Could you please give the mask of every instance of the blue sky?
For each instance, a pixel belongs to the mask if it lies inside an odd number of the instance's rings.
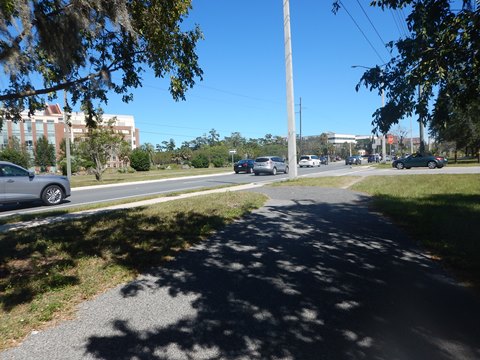
[[[140,142],[156,144],[173,138],[177,146],[215,129],[222,138],[238,131],[246,138],[259,138],[267,134],[287,136],[287,124],[283,21],[283,0],[193,0],[193,8],[185,25],[199,24],[206,38],[198,44],[199,63],[204,71],[203,81],[187,92],[185,101],[175,102],[168,92],[168,82],[145,73],[143,87],[134,91],[134,101],[126,105],[113,94],[105,108],[105,113],[133,115],[140,132]],[[389,59],[389,54],[359,5],[361,4],[384,41],[397,40],[400,36],[397,18],[405,15],[370,7],[370,0],[342,0],[345,6],[373,45],[373,49],[344,9],[335,16],[332,12],[332,0],[290,0],[293,59],[294,92],[296,107],[296,133],[300,133],[300,97],[302,102],[302,136],[317,135],[327,131],[360,135],[370,135],[372,114],[381,103],[380,96],[363,88],[357,93],[355,87],[363,72],[361,68],[353,69],[352,65],[373,66]],[[410,131],[410,118],[400,124],[405,130]],[[413,136],[419,132],[414,120]]]

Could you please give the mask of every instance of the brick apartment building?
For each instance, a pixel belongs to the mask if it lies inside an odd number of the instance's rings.
[[[9,120],[4,121],[2,130],[0,133],[0,150],[7,146],[10,138],[15,137],[20,140],[20,144],[25,144],[27,150],[33,158],[34,151],[37,139],[45,136],[50,144],[55,146],[57,157],[60,151],[60,144],[66,135],[65,126],[62,109],[58,104],[46,106],[44,112],[40,114],[37,113],[29,118],[26,111],[22,116],[23,120],[16,123]],[[113,129],[122,134],[125,140],[130,143],[133,150],[139,145],[139,131],[135,126],[134,116],[128,115],[118,115],[104,114],[103,117],[104,122],[114,119]],[[72,112],[70,119],[71,124],[70,135],[71,142],[78,137],[84,137],[87,131],[85,123],[85,116],[83,112]],[[112,156],[107,166],[114,167],[119,167],[119,160]]]

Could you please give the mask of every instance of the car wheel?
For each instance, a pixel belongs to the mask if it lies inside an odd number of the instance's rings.
[[[288,174],[289,170],[289,168],[290,167],[286,166],[284,172],[286,174]]]
[[[257,172],[254,173],[256,177],[257,176],[260,174]]]
[[[236,171],[235,170],[235,174],[238,174],[240,172]]]
[[[429,161],[427,165],[429,169],[435,169],[437,166],[435,162],[433,161]]]
[[[272,175],[276,175],[277,174],[277,170],[275,166],[272,171]]]
[[[49,185],[44,189],[41,197],[44,204],[49,206],[58,204],[62,202],[65,196],[63,190],[60,186],[56,185]]]
[[[404,164],[402,162],[398,162],[396,165],[396,168],[400,170],[404,168]]]

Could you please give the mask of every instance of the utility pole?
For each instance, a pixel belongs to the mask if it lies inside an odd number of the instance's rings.
[[[412,122],[412,117],[410,117],[410,154],[413,154],[413,139]]]
[[[67,106],[67,94],[65,88],[64,91],[64,106],[63,117],[66,137],[65,138],[66,155],[67,171],[67,176],[70,181],[71,178],[71,164],[70,143],[70,126],[66,112]]]
[[[286,65],[286,81],[287,103],[288,125],[288,154],[289,178],[293,179],[297,177],[298,170],[297,167],[296,142],[295,120],[295,116],[293,82],[293,74],[292,53],[291,40],[290,17],[289,0],[284,0],[283,6],[284,16],[285,63]]]
[[[423,118],[420,112],[419,114],[419,131],[420,143],[419,150],[421,154],[424,154],[425,152],[424,131],[424,129]],[[422,87],[420,84],[418,89],[419,93],[419,101],[420,103],[422,92]]]
[[[302,100],[300,96],[300,100],[299,107],[300,107],[299,111],[299,115],[300,127],[299,126],[300,132],[300,152],[299,150],[300,157],[303,153],[302,140]]]
[[[385,135],[386,134],[382,133],[382,163],[385,164],[386,162],[386,142]],[[384,89],[382,88],[381,94],[382,108],[384,107],[384,101],[385,103],[384,94]],[[383,86],[383,84],[381,85]]]

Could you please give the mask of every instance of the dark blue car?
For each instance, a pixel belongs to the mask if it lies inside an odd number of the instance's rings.
[[[241,172],[249,173],[253,173],[254,160],[252,159],[248,159],[244,160],[241,160],[235,163],[234,166],[234,170],[236,174],[237,174]]]

